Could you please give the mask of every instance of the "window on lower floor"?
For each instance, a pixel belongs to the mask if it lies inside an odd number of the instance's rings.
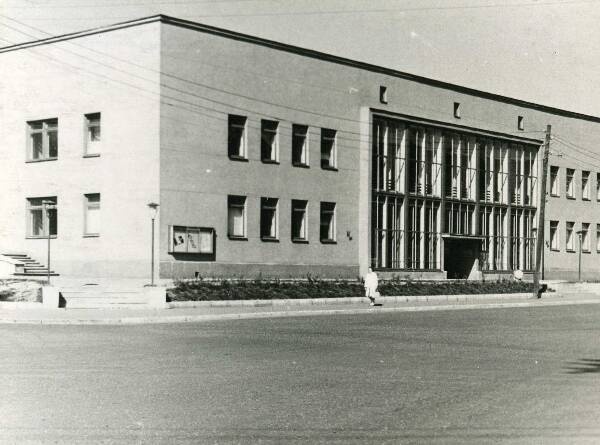
[[[278,162],[279,158],[278,153],[278,130],[279,122],[270,120],[261,120],[261,160],[264,162]]]
[[[291,236],[293,241],[305,241],[308,239],[307,224],[307,209],[308,201],[304,200],[292,200],[291,221]]]
[[[28,122],[28,141],[27,160],[33,161],[42,160],[56,159],[58,155],[58,119],[48,119]]]
[[[298,166],[308,166],[309,162],[309,151],[308,126],[293,124],[292,127],[292,164]]]
[[[228,236],[231,238],[240,238],[245,239],[247,235],[246,226],[246,196],[228,195]]]
[[[27,198],[27,208],[28,220],[27,235],[30,237],[40,237],[57,236],[57,198],[55,197],[49,197]]]
[[[336,204],[331,202],[320,202],[320,238],[321,242],[336,242]]]
[[[92,194],[84,194],[85,200],[84,235],[89,236],[98,236],[100,232],[100,193],[96,193]]]
[[[560,248],[559,226],[559,222],[557,221],[550,221],[550,249],[553,250],[558,251]]]
[[[321,128],[321,167],[325,169],[334,169],[337,167],[336,142],[336,130]]]
[[[574,222],[566,222],[566,250],[569,251],[574,251],[574,241],[573,236],[574,226]]]
[[[581,248],[582,252],[590,252],[591,250],[590,243],[589,228],[590,224],[588,223],[582,223],[580,237],[581,235]]]
[[[260,230],[261,239],[266,240],[274,240],[278,239],[278,198],[261,198]]]

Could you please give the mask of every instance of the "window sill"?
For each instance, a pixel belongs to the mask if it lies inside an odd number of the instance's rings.
[[[28,159],[24,162],[27,163],[35,163],[51,161],[55,161],[59,158],[55,157],[51,157],[53,158],[34,159]]]
[[[319,241],[323,244],[337,244],[337,242],[336,240],[328,239],[322,239]]]
[[[550,248],[550,251],[555,252],[560,252],[560,249],[556,248]]]
[[[589,198],[582,198],[582,201],[591,201],[591,199]]]
[[[99,157],[102,155],[99,153],[87,153],[83,155],[83,158],[92,158]]]
[[[571,253],[575,253],[577,252],[573,249],[566,249],[566,252]]]
[[[334,171],[338,171],[338,168],[334,166],[329,166],[321,165],[321,169],[325,170]]]
[[[245,157],[238,155],[234,155],[230,154],[228,156],[230,160],[244,162],[249,162],[249,160]]]
[[[582,254],[591,254],[591,250],[582,250]]]
[[[559,198],[560,196],[560,194],[550,194],[551,197],[555,197]]]
[[[244,236],[227,235],[230,240],[239,241],[248,241],[248,238]]]
[[[276,160],[270,159],[261,159],[261,162],[265,164],[273,164],[277,165],[281,163],[280,162]]]
[[[261,241],[266,242],[280,243],[279,239],[272,237],[261,237]]]
[[[100,234],[99,233],[96,233],[92,234],[83,234],[82,237],[85,238],[96,238],[100,236]]]
[[[292,238],[292,240],[290,240],[294,243],[301,244],[309,244],[309,241],[306,239],[296,238]]]
[[[27,239],[38,239],[47,240],[48,238],[48,236],[47,235],[37,236],[32,236],[30,235],[25,237]],[[51,234],[50,239],[56,239],[57,237],[57,235],[52,235]]]
[[[308,169],[309,168],[310,168],[308,164],[300,163],[294,163],[294,162],[292,163],[293,167],[304,168]]]
[[[566,196],[567,199],[571,200],[575,200],[577,199],[573,196]]]

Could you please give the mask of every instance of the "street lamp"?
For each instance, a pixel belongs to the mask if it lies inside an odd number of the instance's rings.
[[[46,214],[47,220],[47,242],[48,240],[47,249],[47,277],[48,285],[50,285],[50,277],[51,255],[51,246],[50,239],[51,241],[50,220],[50,210],[56,209],[56,202],[49,200],[43,200],[42,203]]]
[[[154,241],[155,237],[154,233],[155,229],[155,219],[157,215],[158,211],[159,204],[154,202],[147,203],[147,205],[150,210],[151,218],[152,222],[151,239],[151,281],[150,286],[154,286]]]
[[[581,280],[581,270],[582,250],[582,236],[583,232],[582,230],[575,232],[578,236],[579,240],[579,245],[578,264],[578,282],[582,281]]]

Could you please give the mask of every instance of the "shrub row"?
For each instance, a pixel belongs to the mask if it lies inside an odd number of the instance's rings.
[[[244,280],[225,280],[207,281],[198,279],[177,281],[173,288],[168,289],[168,296],[171,301],[196,301],[270,299],[336,298],[364,296],[364,289],[362,283],[356,280],[350,281],[339,280],[331,281],[310,279],[306,281],[288,282],[261,280],[248,281]],[[491,281],[481,282],[477,281],[425,282],[391,280],[380,283],[379,291],[382,296],[443,295],[517,293],[533,291],[532,283],[513,281]]]

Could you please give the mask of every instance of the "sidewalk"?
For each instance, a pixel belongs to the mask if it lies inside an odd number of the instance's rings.
[[[43,309],[39,303],[8,303],[4,302],[0,304],[0,324],[93,324],[114,325],[164,323],[178,323],[241,319],[345,314],[360,314],[369,315],[381,313],[399,312],[480,309],[551,306],[579,304],[600,304],[600,296],[587,293],[571,294],[547,293],[540,299],[532,299],[530,294],[467,295],[457,296],[381,297],[378,301],[382,306],[370,307],[367,298],[291,300],[258,300],[239,302],[191,302],[167,303],[168,307],[164,309],[139,308],[133,309]]]

